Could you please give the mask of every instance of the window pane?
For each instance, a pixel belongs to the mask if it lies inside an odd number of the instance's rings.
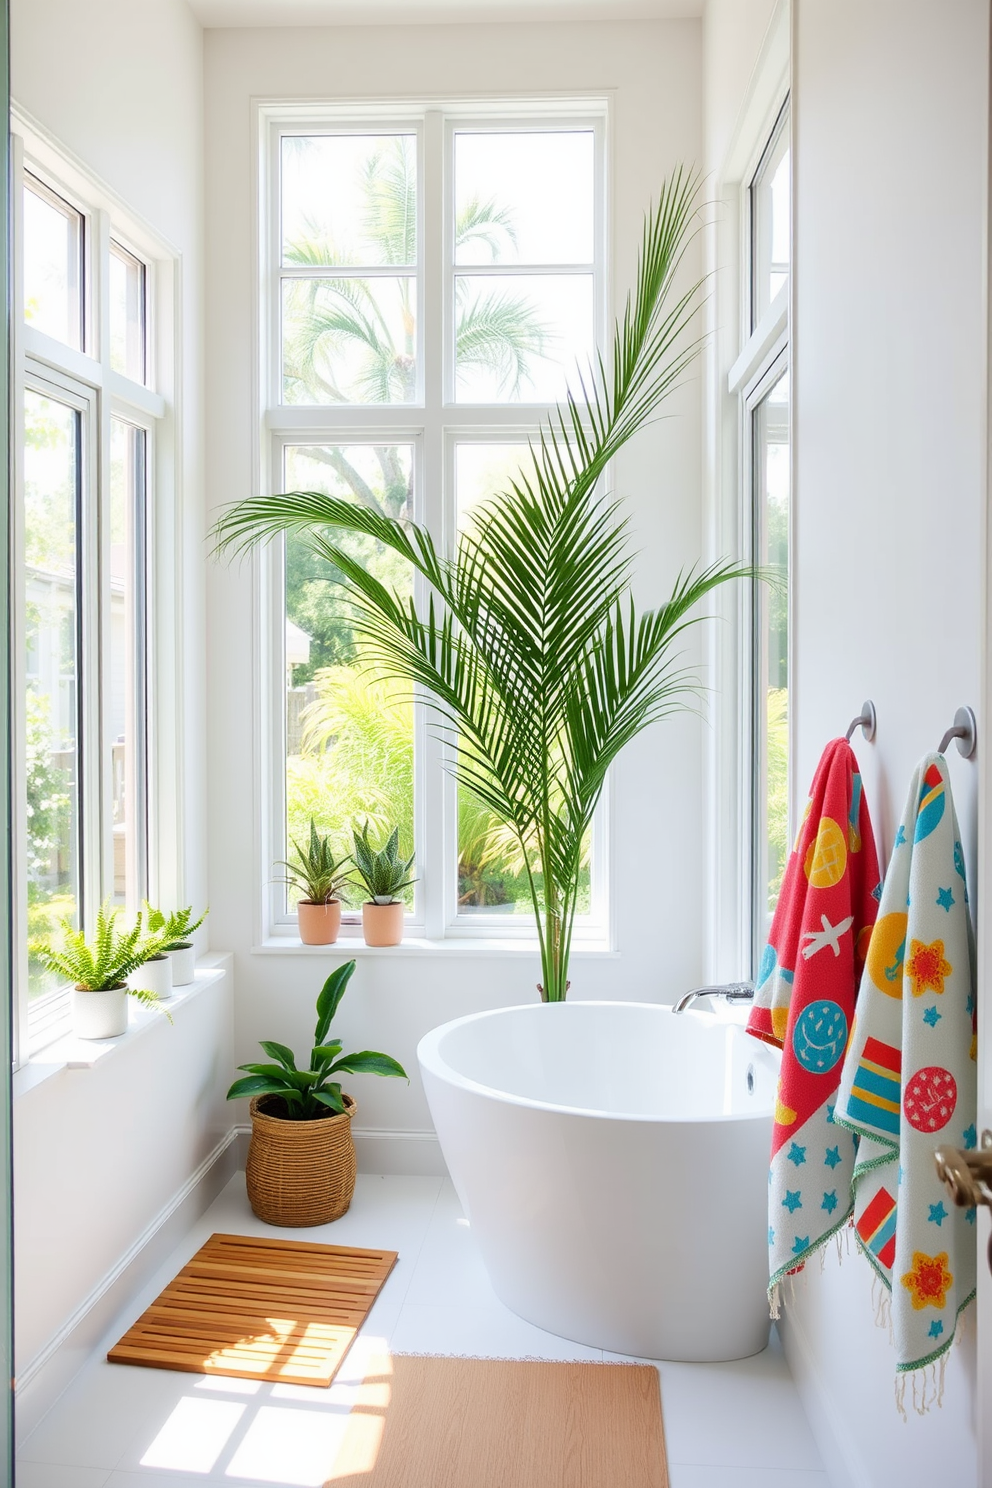
[[[120,246],[112,242],[110,253],[109,277],[110,297],[110,361],[114,370],[138,382],[144,382],[146,377],[145,330],[145,266]]]
[[[752,295],[751,328],[756,326],[788,278],[791,255],[791,246],[789,117],[787,110],[781,118],[758,167],[750,192],[752,228]]]
[[[24,312],[26,321],[41,331],[77,349],[82,347],[82,259],[83,231],[81,214],[31,176],[26,176],[23,195]]]
[[[788,669],[789,657],[787,589],[761,584],[755,586],[757,623],[756,748],[756,858],[758,875],[757,928],[763,943],[778,897],[788,852]],[[759,566],[775,571],[787,582],[789,569],[790,454],[788,373],[784,373],[753,412],[755,475],[755,561]]]
[[[513,836],[467,788],[458,786],[458,914],[473,916],[483,914],[532,915],[533,909],[522,851]],[[504,492],[522,469],[527,474],[533,465],[529,446],[519,443],[458,442],[455,449],[455,495],[459,532],[470,526],[472,509],[480,502]],[[586,842],[578,895],[578,914],[589,914],[591,906],[590,864],[591,833]]]
[[[322,833],[331,833],[339,856],[352,852],[352,827],[368,819],[376,842],[399,825],[401,852],[413,853],[414,786],[413,706],[408,687],[383,678],[366,658],[354,631],[335,568],[309,552],[297,536],[286,539],[286,641],[287,838],[303,843],[308,837],[311,816]],[[413,450],[410,445],[292,445],[285,450],[284,488],[315,490],[352,501],[369,504],[392,516],[413,516]],[[363,536],[342,536],[341,544],[384,582],[404,596],[412,595],[411,569],[396,556]],[[356,886],[350,898],[358,906],[363,896]],[[408,906],[413,906],[413,885],[404,892]],[[295,906],[296,893],[289,894],[289,908]]]
[[[477,274],[455,277],[456,397],[461,402],[556,402],[563,398],[569,383],[578,388],[577,367],[586,377],[593,352],[593,281],[591,275],[498,276]]]
[[[79,922],[79,890],[78,597],[77,564],[80,418],[77,411],[28,389],[25,393],[24,509],[24,580],[26,680],[28,939],[50,936],[62,915]],[[58,979],[29,957],[29,997],[34,999],[58,985]]]
[[[114,417],[111,421],[109,594],[105,610],[110,630],[110,674],[104,697],[106,743],[112,782],[112,896],[114,903],[137,908],[146,891],[145,768],[145,699],[144,633],[145,431]]]
[[[380,277],[369,279],[327,278],[283,281],[283,401],[294,404],[375,404],[412,402],[417,396],[416,279]]]
[[[417,261],[417,206],[416,135],[390,135],[287,136],[282,139],[282,252],[285,265],[348,266],[414,266]]]
[[[455,137],[455,262],[461,265],[498,263],[543,264],[591,264],[594,257],[594,136],[592,131],[571,132],[528,131],[500,133],[458,132]]]

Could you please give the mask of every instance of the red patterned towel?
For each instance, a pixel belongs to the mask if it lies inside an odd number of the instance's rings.
[[[769,1204],[770,1295],[775,1306],[777,1286],[785,1274],[798,1269],[849,1217],[856,1145],[852,1134],[833,1123],[834,1107],[854,1012],[855,996],[881,894],[875,842],[856,758],[847,741],[837,738],[824,750],[789,862],[760,970],[748,1032],[783,1049],[772,1142]]]

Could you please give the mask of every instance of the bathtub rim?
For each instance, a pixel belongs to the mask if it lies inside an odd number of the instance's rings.
[[[774,1115],[774,1094],[766,1105],[752,1111],[719,1112],[697,1117],[616,1111],[572,1106],[514,1094],[469,1078],[453,1068],[440,1054],[439,1046],[443,1036],[461,1026],[512,1013],[525,1012],[531,1015],[545,1010],[550,1004],[532,1002],[471,1013],[448,1021],[431,1030],[419,1040],[416,1052],[421,1070],[456,1088],[487,1099],[537,1111],[596,1120],[620,1121],[671,1126],[721,1125],[772,1119]],[[603,999],[578,999],[560,1006],[608,1008],[648,1008],[674,1016],[672,1004]],[[746,1038],[744,1026],[722,1022],[706,1011],[688,1010],[678,1017],[704,1019],[715,1027],[737,1027]],[[761,1049],[768,1051],[764,1057],[772,1057],[768,1047],[755,1039],[757,1056],[761,1058]]]

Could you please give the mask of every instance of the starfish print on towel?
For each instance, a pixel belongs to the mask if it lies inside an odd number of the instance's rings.
[[[808,931],[802,937],[810,943],[802,948],[803,959],[809,959],[823,949],[829,947],[837,958],[840,954],[840,938],[851,928],[854,916],[850,916],[833,926],[825,914],[821,918],[822,931],[818,932]]]
[[[945,1306],[947,1292],[953,1283],[953,1276],[948,1267],[948,1253],[941,1253],[933,1257],[920,1252],[914,1252],[912,1269],[901,1277],[902,1285],[910,1292],[912,1307],[918,1311],[928,1306],[941,1309]]]
[[[910,950],[910,956],[905,965],[905,973],[911,984],[913,996],[922,996],[928,989],[938,994],[943,994],[945,989],[945,979],[951,975],[954,967],[945,959],[945,946],[943,940],[938,939],[928,944],[912,939]]]

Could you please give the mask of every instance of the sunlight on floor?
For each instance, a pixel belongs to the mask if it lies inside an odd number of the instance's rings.
[[[204,1472],[211,1471],[246,1409],[244,1405],[231,1402],[184,1397],[178,1403],[141,1460],[141,1466]]]
[[[323,1413],[286,1406],[262,1406],[257,1412],[226,1470],[228,1477],[246,1477],[263,1482],[293,1485],[302,1488],[320,1488],[332,1470],[348,1426],[347,1413]]]

